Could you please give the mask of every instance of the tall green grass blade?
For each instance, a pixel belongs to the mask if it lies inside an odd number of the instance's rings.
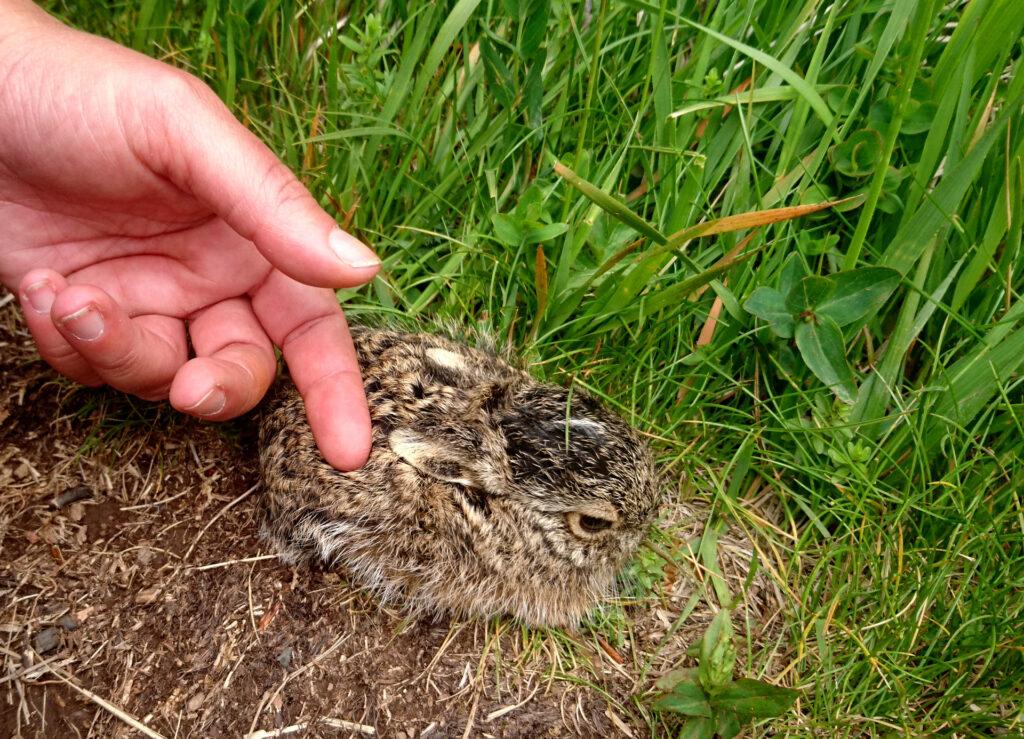
[[[619,200],[601,190],[591,183],[585,180],[553,157],[549,155],[556,173],[597,206],[623,223],[657,243],[665,243],[666,239],[662,234],[637,215]]]
[[[902,37],[919,0],[896,0],[891,7],[888,19],[880,37],[877,46],[870,62],[858,84],[858,95],[850,110],[838,135],[839,140],[844,140],[851,131],[854,124],[861,120],[857,115],[868,96],[874,89],[874,82],[897,41]]]
[[[857,226],[844,260],[844,269],[853,269],[857,264],[865,238],[879,200],[898,135],[901,130],[913,89],[914,83],[917,78],[924,49],[937,0],[922,0],[909,30],[913,46],[902,72],[903,78],[900,85],[900,96],[896,104],[894,113],[889,122],[880,156],[868,188],[867,198],[858,220]]]
[[[949,214],[955,211],[977,177],[990,151],[999,140],[1004,129],[1010,121],[1018,119],[1024,98],[1021,90],[1024,77],[1018,69],[1011,87],[1016,94],[1008,100],[1007,106],[986,129],[982,137],[958,165],[945,174],[929,199],[924,202],[916,213],[896,235],[892,244],[882,258],[882,263],[905,274],[917,260],[926,245],[944,227],[949,225]]]
[[[958,426],[966,426],[997,394],[1003,386],[1024,362],[1024,329],[1019,329],[1008,334],[998,342],[984,341],[973,351],[963,357],[941,375],[947,383],[930,410],[936,419],[947,419]],[[934,449],[948,431],[943,424],[938,423],[929,428],[928,438],[929,448]]]
[[[810,106],[827,127],[831,125],[833,119],[833,115],[828,106],[811,84],[798,74],[774,57],[762,51],[735,40],[694,21],[684,18],[679,18],[682,22],[695,28],[744,54],[777,74],[792,86]]]

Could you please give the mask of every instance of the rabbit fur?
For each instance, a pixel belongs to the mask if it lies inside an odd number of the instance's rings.
[[[372,419],[372,450],[364,468],[339,473],[323,460],[311,435],[300,396],[290,381],[283,381],[261,416],[260,461],[268,516],[262,530],[289,562],[307,561],[346,568],[355,581],[417,614],[472,616],[511,614],[530,624],[573,625],[610,589],[618,569],[637,547],[657,511],[660,493],[649,448],[639,433],[584,392],[541,383],[492,354],[433,335],[354,327],[353,335]]]

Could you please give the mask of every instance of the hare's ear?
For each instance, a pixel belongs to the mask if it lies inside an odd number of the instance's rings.
[[[473,384],[472,375],[465,357],[458,353],[442,347],[430,347],[424,350],[424,367],[430,377],[440,384],[452,387],[467,387]]]
[[[494,467],[487,462],[483,453],[464,450],[441,439],[432,439],[417,431],[408,428],[392,431],[388,438],[390,448],[398,457],[421,473],[442,481],[497,494],[501,488],[501,476]]]

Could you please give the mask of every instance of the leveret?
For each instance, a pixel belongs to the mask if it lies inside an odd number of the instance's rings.
[[[635,550],[656,513],[660,494],[648,445],[634,429],[583,392],[542,383],[494,355],[433,335],[354,328],[353,333],[372,418],[372,453],[363,469],[340,473],[325,462],[316,448],[298,391],[284,380],[261,416],[260,461],[268,513],[263,531],[288,562],[312,561],[347,570],[353,580],[418,615],[486,616],[509,613],[531,624],[572,625],[612,588],[617,571]]]

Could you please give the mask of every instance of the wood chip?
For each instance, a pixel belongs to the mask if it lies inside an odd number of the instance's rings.
[[[609,705],[606,711],[606,715],[623,735],[632,738],[634,735],[632,730],[612,709],[610,705]]]
[[[276,601],[273,605],[260,619],[258,623],[258,630],[261,634],[267,629],[276,617],[281,607],[281,601]]]
[[[136,604],[143,605],[149,605],[155,602],[160,592],[160,587],[151,587],[142,590],[137,593],[134,600]]]

